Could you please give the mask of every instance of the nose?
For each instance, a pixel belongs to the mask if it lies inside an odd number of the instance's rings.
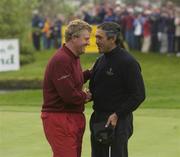
[[[96,45],[99,46],[100,45],[100,41],[98,40],[96,40]]]
[[[100,43],[99,42],[99,41],[96,37],[96,44]]]
[[[90,45],[90,40],[87,40],[87,43],[85,44]]]

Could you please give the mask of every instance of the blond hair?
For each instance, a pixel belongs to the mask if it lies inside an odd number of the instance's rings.
[[[82,30],[86,30],[90,32],[92,31],[92,29],[90,25],[86,22],[82,20],[78,19],[79,20],[75,20],[71,21],[67,27],[66,31],[65,32],[65,41],[67,42],[71,39],[73,38],[71,37],[79,37],[81,33]]]

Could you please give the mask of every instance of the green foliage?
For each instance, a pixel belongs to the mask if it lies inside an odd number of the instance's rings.
[[[76,10],[77,8],[73,6],[71,5],[73,4],[66,2],[68,1],[63,0],[59,1],[60,0],[50,0],[52,1],[46,0],[33,0],[36,1],[36,5],[35,3],[34,8],[38,9],[41,15],[42,14],[43,16],[47,16],[53,18],[57,15],[59,14],[63,14],[65,17],[66,18],[71,14],[73,14]]]
[[[27,7],[27,0],[1,0],[0,3],[0,9],[1,7],[0,14],[0,37],[3,38],[22,38],[24,33],[28,27],[29,25],[28,20],[29,11],[30,11]]]
[[[28,45],[26,44],[28,36],[28,31],[30,31],[31,11],[34,6],[36,6],[36,0],[1,0],[0,3],[0,38],[3,39],[14,38],[18,38],[20,41],[20,61],[21,65],[22,65],[33,62],[35,59],[34,57],[32,48]]]
[[[12,80],[6,80],[0,81],[0,91],[1,89],[8,90],[15,90],[22,89],[20,90],[25,89],[35,89],[39,88],[38,89],[42,88],[42,80],[34,79],[30,80],[20,79],[16,79]]]
[[[34,51],[33,48],[28,45],[24,45],[26,44],[22,45],[21,44],[20,52],[21,50],[20,55],[20,64],[23,65],[31,63],[35,61]]]
[[[172,1],[166,0],[162,0],[162,2],[167,3],[168,2],[172,2],[177,5],[180,5],[180,1],[178,0],[170,0]]]

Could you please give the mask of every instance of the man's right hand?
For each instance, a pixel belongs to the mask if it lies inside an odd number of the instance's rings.
[[[92,95],[90,91],[88,90],[90,89],[84,89],[84,91],[86,94],[86,98],[85,102],[87,103],[88,102],[92,99]]]

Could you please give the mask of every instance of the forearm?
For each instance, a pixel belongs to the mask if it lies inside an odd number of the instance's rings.
[[[143,92],[141,93],[128,96],[128,98],[118,107],[120,108],[117,108],[115,112],[119,117],[123,117],[129,114],[130,113],[131,113],[136,110],[145,99],[145,93]]]
[[[91,76],[92,70],[85,70],[83,73],[84,79],[84,83],[85,83],[89,80]]]

